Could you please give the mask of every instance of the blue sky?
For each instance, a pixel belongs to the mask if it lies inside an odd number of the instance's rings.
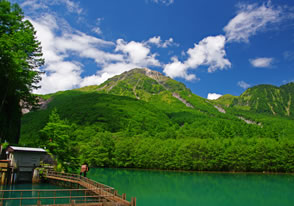
[[[240,95],[246,88],[260,84],[272,84],[277,86],[294,81],[294,1],[290,0],[255,1],[215,0],[88,0],[77,1],[68,0],[13,0],[21,5],[27,19],[31,21],[37,31],[37,37],[41,41],[46,64],[42,69],[45,73],[41,82],[42,88],[34,92],[43,94],[95,84],[99,84],[113,76],[137,67],[145,67],[159,71],[168,76],[184,83],[196,94],[203,97],[215,98],[224,94]]]

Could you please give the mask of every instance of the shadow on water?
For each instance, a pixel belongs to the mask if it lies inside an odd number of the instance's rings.
[[[185,172],[157,171],[143,170],[97,168],[89,171],[88,177],[113,187],[121,193],[126,193],[129,200],[132,196],[137,198],[137,206],[151,205],[156,206],[178,206],[183,205],[216,206],[275,206],[279,205],[284,206],[293,206],[294,198],[293,194],[294,184],[294,175],[268,174],[247,174],[243,173],[239,174],[223,173],[207,173]]]

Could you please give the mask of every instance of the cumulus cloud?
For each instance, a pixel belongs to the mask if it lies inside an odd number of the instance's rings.
[[[127,63],[139,64],[143,66],[160,66],[159,62],[156,58],[156,54],[151,54],[150,48],[147,47],[144,43],[132,41],[130,42],[126,42],[122,39],[118,39],[116,42],[116,47],[115,51],[120,51],[124,53],[125,55],[125,59]]]
[[[196,79],[196,75],[192,74],[188,74],[187,71],[189,67],[184,63],[180,62],[177,58],[178,57],[173,57],[171,63],[165,65],[164,68],[163,72],[167,75],[172,78],[174,78],[178,77],[183,78],[189,81],[192,80]]]
[[[252,66],[262,68],[271,67],[273,62],[273,58],[266,58],[265,57],[261,58],[251,59],[249,60]]]
[[[208,93],[207,99],[212,100],[218,99],[218,98],[222,96],[221,94],[213,93]]]
[[[169,38],[168,40],[162,41],[160,36],[155,36],[151,38],[147,41],[146,40],[146,44],[153,44],[160,48],[166,48],[170,46],[177,46],[179,45],[175,43],[173,39],[174,38]]]
[[[194,45],[194,47],[187,50],[188,58],[183,62],[179,61],[176,57],[171,58],[172,62],[164,66],[164,73],[172,78],[180,77],[187,80],[191,80],[196,79],[196,76],[192,74],[188,74],[188,69],[196,69],[200,66],[203,65],[208,67],[208,72],[213,72],[217,70],[222,70],[231,67],[231,64],[229,60],[225,58],[226,54],[224,47],[226,42],[224,36],[220,35],[216,36],[210,36],[205,38],[198,43]]]
[[[250,86],[252,86],[244,81],[239,81],[237,84],[238,86],[244,89],[246,89],[250,87]]]
[[[127,42],[122,39],[119,39],[115,42],[107,41],[70,28],[65,24],[63,19],[57,18],[51,14],[47,14],[38,18],[30,19],[37,32],[37,37],[41,43],[45,60],[45,64],[42,70],[46,72],[42,76],[42,80],[40,83],[41,88],[33,92],[41,94],[52,93],[57,91],[66,90],[83,86],[100,84],[109,78],[113,76],[137,67],[161,66],[160,62],[156,58],[157,54],[152,54],[150,47],[143,42],[137,42],[133,41]],[[88,59],[95,61],[97,65],[97,72],[93,75],[82,77],[83,69],[84,65],[74,60],[75,58]]]
[[[274,23],[282,21],[282,9],[278,7],[278,8],[273,7],[270,2],[263,4],[260,7],[256,4],[241,4],[236,16],[232,19],[230,21],[224,28],[226,35],[227,41],[232,42],[234,41],[239,42],[248,42],[250,36],[255,35],[259,31],[266,29],[270,25]]]

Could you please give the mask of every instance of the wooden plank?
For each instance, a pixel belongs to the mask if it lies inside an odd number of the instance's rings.
[[[63,177],[53,176],[51,174],[46,176],[48,178],[62,181],[69,182],[77,183],[78,184],[85,188],[86,188],[98,195],[105,196],[104,198],[111,202],[115,202],[120,204],[121,205],[130,206],[131,204],[131,203],[124,199],[123,199],[125,196],[122,198],[117,196],[112,193],[108,191],[105,190],[108,188],[100,188],[94,185],[89,183],[89,182],[94,183],[94,181],[83,178],[76,177],[75,179],[79,179],[80,180],[76,180],[72,179],[73,175],[69,176],[72,178],[68,178],[64,176]],[[114,189],[110,187],[109,187],[109,189]],[[83,180],[88,180],[87,182]]]
[[[103,206],[103,203],[75,203],[75,206]],[[46,204],[46,206],[72,206],[71,202],[70,204]],[[29,206],[38,206],[36,205],[26,205]]]

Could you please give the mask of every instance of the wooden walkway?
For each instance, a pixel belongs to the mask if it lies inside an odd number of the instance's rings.
[[[126,200],[126,196],[125,194],[121,195],[119,195],[117,191],[113,188],[95,181],[75,174],[61,173],[56,172],[52,171],[48,171],[46,175],[46,178],[53,180],[61,181],[66,182],[77,184],[84,188],[88,190],[93,194],[100,197],[103,201],[103,205],[128,206],[136,206],[136,198],[131,198],[130,202]],[[99,205],[101,204],[96,204]]]
[[[92,191],[88,189],[27,189],[23,190],[0,190],[0,206],[7,205],[17,205],[21,206],[28,205],[32,206],[33,205],[59,206],[67,206],[71,205],[80,206],[103,206],[105,205],[102,199],[106,197],[99,196],[95,194],[91,193]],[[63,201],[63,204],[59,203]]]

